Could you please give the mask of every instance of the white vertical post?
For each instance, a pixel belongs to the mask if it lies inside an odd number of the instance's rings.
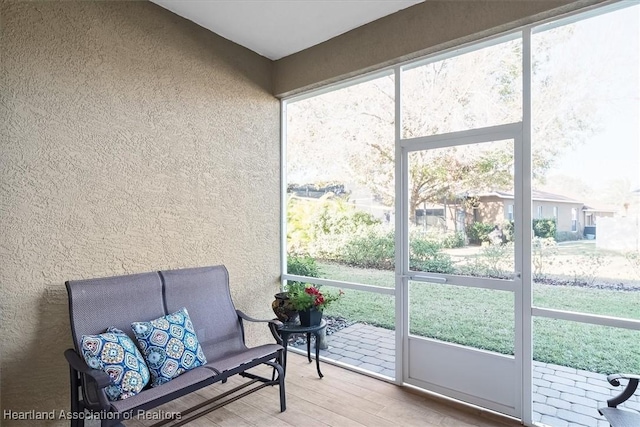
[[[404,229],[407,221],[406,212],[406,188],[403,184],[405,175],[404,156],[400,141],[402,137],[401,131],[402,127],[401,94],[401,67],[394,67],[395,96],[395,215],[395,320],[396,353],[395,380],[396,384],[403,384],[405,377],[405,368],[406,364],[404,359],[407,354],[406,348],[408,328],[408,312],[406,308],[407,292],[407,281],[404,277],[405,249]]]
[[[281,181],[281,216],[280,231],[281,235],[280,244],[280,269],[281,279],[280,288],[283,289],[285,281],[282,276],[287,273],[287,249],[286,230],[287,226],[286,221],[287,215],[286,211],[287,207],[287,180],[286,169],[287,165],[286,158],[286,141],[287,135],[286,131],[287,105],[287,101],[281,101],[280,118],[280,131],[281,137],[280,141],[281,161],[280,159]]]
[[[532,253],[532,162],[532,96],[531,92],[532,64],[531,27],[527,27],[522,31],[523,41],[523,126],[521,150],[521,184],[519,188],[522,202],[519,210],[520,232],[515,235],[520,237],[521,258],[521,286],[520,295],[521,311],[516,313],[516,318],[520,320],[520,328],[516,322],[516,333],[520,335],[521,347],[520,358],[522,365],[522,420],[525,425],[532,425],[533,353],[532,330],[532,269],[531,265]]]

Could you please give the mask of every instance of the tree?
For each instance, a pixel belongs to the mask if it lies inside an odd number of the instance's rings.
[[[395,193],[394,81],[392,75],[302,101],[297,117],[290,122],[289,147],[294,147],[288,164],[299,162],[307,174],[319,176],[333,171],[367,188],[387,206],[393,205]],[[515,40],[406,70],[402,75],[402,137],[407,139],[520,121],[522,117],[522,102],[521,41]],[[533,178],[541,183],[560,152],[581,143],[595,128],[593,117],[593,102],[585,98],[589,72],[583,73],[579,85],[569,84],[577,79],[570,67],[563,70],[548,66],[554,59],[552,47],[571,38],[571,30],[566,28],[548,32],[537,38],[533,78],[534,95],[533,102]],[[458,146],[410,153],[410,212],[412,216],[421,204],[453,199],[463,194],[491,190],[511,191],[513,187],[514,153],[513,142],[500,141],[470,146]]]

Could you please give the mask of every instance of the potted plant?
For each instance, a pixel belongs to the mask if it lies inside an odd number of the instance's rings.
[[[298,310],[293,305],[290,299],[290,296],[304,289],[305,285],[301,282],[290,282],[287,287],[288,291],[280,292],[274,295],[275,300],[272,303],[272,308],[279,321],[286,323],[296,323],[298,316]]]
[[[332,303],[340,299],[344,293],[341,289],[337,294],[325,291],[321,291],[316,285],[307,285],[303,287],[297,287],[289,291],[289,300],[292,306],[299,312],[300,324],[303,326],[314,326],[320,324],[323,310]]]

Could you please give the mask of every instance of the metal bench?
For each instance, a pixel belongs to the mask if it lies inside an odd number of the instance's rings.
[[[245,383],[216,397],[181,412],[181,416],[163,420],[155,425],[181,425],[267,386],[279,385],[280,411],[286,410],[284,378],[282,366],[283,348],[280,344],[267,344],[250,348],[245,343],[243,320],[256,321],[234,308],[230,293],[228,272],[224,266],[206,267],[154,272],[123,276],[73,281],[67,281],[72,338],[75,348],[67,350],[64,354],[70,366],[72,426],[83,426],[88,411],[98,412],[102,427],[121,426],[127,415],[151,409],[212,384],[226,381],[230,376],[239,375],[248,379]],[[134,338],[130,323],[155,319],[176,311],[186,306],[207,362],[206,364],[190,370],[162,385],[144,388],[139,394],[122,400],[109,401],[105,389],[111,382],[110,376],[101,370],[91,369],[85,362],[79,351],[83,335],[101,334],[109,327],[116,327]],[[273,368],[269,379],[247,371],[263,363]]]
[[[599,408],[599,413],[605,417],[612,427],[640,427],[640,414],[636,412],[616,407],[628,400],[636,391],[640,379],[640,375],[626,374],[613,374],[606,377],[610,384],[616,387],[621,385],[620,380],[625,379],[629,381],[621,394],[611,399],[607,400],[607,407]]]

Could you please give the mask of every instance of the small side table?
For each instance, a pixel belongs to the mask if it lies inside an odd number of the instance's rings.
[[[276,341],[284,347],[283,358],[283,369],[286,376],[287,351],[289,335],[306,333],[307,343],[307,354],[309,363],[311,363],[311,335],[315,335],[315,350],[316,366],[319,377],[323,379],[323,374],[321,373],[319,361],[319,342],[321,332],[326,328],[327,324],[325,319],[322,319],[320,324],[315,326],[302,326],[298,323],[283,323],[282,326],[277,326],[273,324],[268,324]]]

